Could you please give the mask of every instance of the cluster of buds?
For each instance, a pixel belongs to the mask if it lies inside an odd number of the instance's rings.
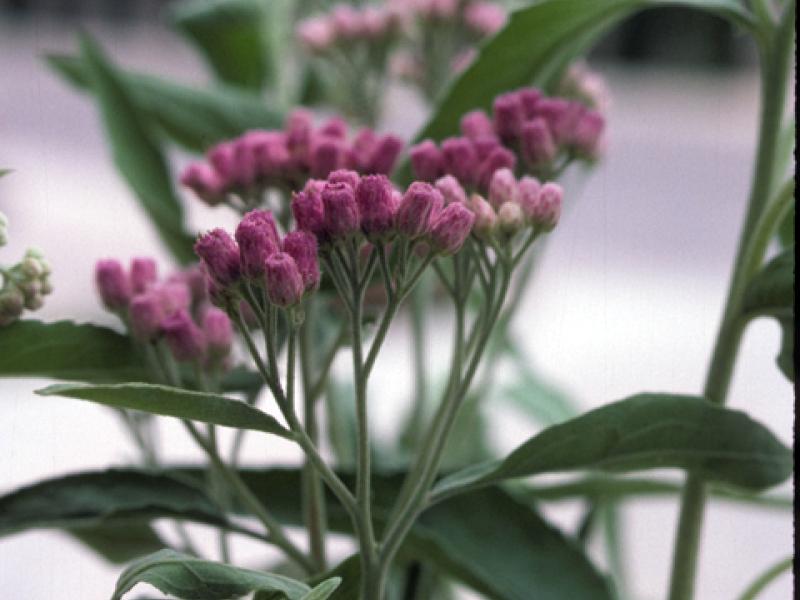
[[[17,320],[22,314],[24,310],[36,310],[42,307],[44,302],[44,296],[52,293],[52,286],[49,280],[51,271],[49,263],[38,250],[28,249],[20,262],[8,268],[0,267],[0,276],[4,284],[0,288],[0,326],[6,326]],[[0,242],[4,242],[6,219],[0,212]]]
[[[471,232],[474,217],[463,203],[448,203],[444,194],[434,186],[424,182],[413,182],[403,194],[394,188],[386,177],[380,175],[360,176],[352,171],[341,170],[333,173],[325,180],[310,180],[303,191],[296,193],[292,201],[292,209],[298,228],[315,235],[324,251],[348,240],[363,238],[373,244],[390,242],[398,238],[416,242],[425,242],[434,253],[449,254],[457,252]]]
[[[201,259],[208,277],[207,284],[212,302],[228,312],[232,312],[235,299],[242,296],[245,290],[254,288],[263,289],[267,299],[272,305],[282,308],[292,308],[299,304],[306,295],[317,289],[320,279],[316,237],[298,228],[281,238],[271,211],[257,209],[246,213],[238,226],[234,238],[224,230],[219,228],[210,231],[199,238],[195,245],[195,252]]]
[[[211,148],[207,155],[207,162],[194,163],[185,168],[180,181],[206,203],[213,206],[238,199],[239,204],[233,204],[244,210],[261,203],[265,191],[271,188],[286,192],[299,189],[309,177],[325,177],[333,171],[343,168],[353,169],[361,173],[390,173],[403,147],[402,141],[394,135],[379,135],[369,128],[361,129],[352,139],[348,139],[348,127],[341,118],[333,118],[318,127],[314,126],[311,114],[304,110],[295,110],[288,117],[283,130],[260,130],[248,132],[238,138],[223,142]]]
[[[610,105],[610,92],[604,78],[598,72],[591,70],[586,62],[581,60],[574,63],[568,68],[558,85],[557,90],[559,95],[580,101],[604,114],[608,112]]]
[[[494,102],[491,116],[481,110],[472,111],[463,116],[461,122],[462,136],[445,139],[439,147],[429,139],[413,147],[410,153],[412,166],[417,177],[429,181],[450,173],[465,186],[486,193],[494,172],[502,168],[532,173],[547,179],[559,172],[574,158],[595,159],[602,148],[605,120],[600,112],[576,101],[558,97],[545,97],[537,88],[525,88],[498,96]]]
[[[134,340],[143,344],[165,343],[176,361],[194,364],[213,373],[228,368],[233,339],[232,326],[227,314],[209,302],[205,284],[205,275],[201,268],[194,267],[159,280],[155,261],[149,258],[133,258],[127,271],[117,259],[98,260],[95,270],[96,287],[104,306],[122,319]]]
[[[393,40],[400,31],[400,22],[398,13],[390,7],[368,6],[359,9],[345,4],[338,4],[328,13],[303,20],[297,25],[296,34],[299,42],[313,54],[325,54],[335,51],[346,51],[354,45],[364,45],[369,47],[384,46]]]

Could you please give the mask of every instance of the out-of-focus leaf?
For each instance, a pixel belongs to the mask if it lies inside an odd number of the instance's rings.
[[[136,106],[148,122],[159,129],[174,142],[195,153],[201,153],[218,142],[238,136],[250,129],[265,128],[281,128],[283,121],[283,112],[267,106],[264,100],[250,93],[231,88],[206,89],[190,87],[149,75],[127,71],[120,71]],[[46,58],[52,68],[79,89],[92,92],[87,65],[81,58],[49,54]]]
[[[67,533],[113,564],[123,564],[141,556],[152,553],[165,548],[165,544],[151,526],[146,523],[135,521],[128,523],[109,523],[69,530]]]
[[[466,468],[442,479],[434,488],[434,498],[439,500],[472,488],[488,485],[509,479],[562,471],[581,470],[631,471],[658,468],[676,467],[690,471],[709,481],[715,481],[755,490],[764,489],[780,483],[790,476],[793,468],[792,453],[765,427],[742,412],[716,406],[701,398],[664,394],[641,394],[593,410],[567,422],[549,428],[531,438],[502,460],[492,461]]]
[[[329,578],[336,578],[340,580],[338,588],[329,596],[330,600],[353,600],[359,597],[360,589],[360,576],[361,572],[359,555],[354,554],[341,562],[334,568],[328,572],[312,580],[312,583],[319,581],[323,581]]]
[[[333,577],[318,584],[300,600],[325,600],[330,599],[340,585],[342,580],[338,577]]]
[[[196,260],[192,248],[193,239],[184,229],[184,220],[182,207],[174,191],[172,180],[163,151],[152,135],[145,116],[141,113],[132,99],[127,86],[120,75],[106,58],[97,44],[85,35],[81,41],[82,55],[113,152],[115,164],[133,191],[167,247],[180,264],[187,264]]]
[[[120,576],[111,600],[119,600],[139,583],[148,583],[163,592],[184,600],[227,600],[241,597],[254,591],[280,592],[289,600],[301,600],[311,589],[303,583],[283,576],[240,568],[201,559],[166,549],[134,561]]]
[[[185,0],[174,5],[170,13],[170,20],[173,26],[196,46],[210,65],[218,79],[226,83],[257,91],[261,90],[271,76],[274,66],[269,59],[268,3],[257,0]]]
[[[12,172],[12,169],[2,168],[0,168],[0,177],[2,177]]]

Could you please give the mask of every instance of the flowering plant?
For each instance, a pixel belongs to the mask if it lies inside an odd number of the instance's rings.
[[[576,203],[564,175],[583,176],[606,154],[607,93],[600,77],[574,58],[610,24],[655,2],[648,0],[543,0],[509,14],[493,3],[474,0],[420,0],[318,11],[303,1],[291,10],[247,0],[187,1],[173,13],[173,23],[202,50],[220,81],[237,86],[198,90],[115,68],[94,41],[84,36],[79,57],[49,57],[57,70],[96,96],[118,165],[178,266],[164,277],[153,258],[100,259],[94,271],[99,302],[120,321],[118,329],[20,319],[23,309],[36,310],[50,291],[50,264],[35,250],[0,274],[0,374],[61,379],[37,393],[91,401],[114,409],[140,453],[140,465],[44,480],[0,497],[0,533],[58,526],[90,544],[93,536],[113,541],[98,551],[128,564],[111,597],[119,600],[142,582],[178,598],[219,600],[246,596],[300,600],[450,597],[453,580],[489,598],[611,598],[626,593],[617,564],[603,574],[583,544],[598,511],[629,495],[682,489],[657,480],[623,478],[618,473],[673,467],[687,472],[669,591],[670,600],[692,598],[704,502],[710,494],[758,504],[777,501],[759,493],[791,477],[792,453],[762,424],[724,405],[740,338],[752,317],[776,317],[785,332],[777,366],[793,382],[793,230],[783,231],[794,205],[792,177],[786,178],[783,120],[795,2],[683,1],[728,19],[755,37],[762,55],[762,118],[751,197],[723,317],[703,394],[641,393],[579,415],[564,401],[556,407],[564,414],[503,457],[483,445],[486,423],[479,408],[491,399],[500,357],[516,359],[530,405],[546,402],[510,328],[543,242],[558,233],[562,209]],[[413,344],[412,397],[405,423],[396,423],[397,444],[375,434],[374,415],[387,395],[373,377],[380,364],[404,371],[388,333],[408,323]],[[401,136],[375,131],[390,64],[406,61],[403,74],[436,109],[407,147]],[[327,93],[326,102],[367,124],[352,135],[347,120],[284,106],[279,100],[293,77],[321,67],[345,84]],[[163,147],[169,140],[200,156],[174,179],[215,215],[232,210],[238,222],[231,231],[217,224],[189,235]],[[160,417],[178,419],[205,459],[199,467],[173,463],[157,437]],[[253,432],[269,437],[271,448],[284,444],[300,459],[296,467],[242,466],[245,437]],[[537,511],[538,501],[581,498],[590,504],[575,536],[566,536]],[[450,329],[451,343],[437,352],[449,360],[438,387],[424,343],[432,316]],[[242,537],[278,549],[267,570],[238,567]],[[306,53],[285,61],[269,19],[291,26]],[[518,481],[538,474],[589,471],[571,483],[536,487]],[[219,548],[213,553],[196,541],[195,523],[215,528]],[[759,577],[744,597],[750,598],[786,566],[785,562]],[[781,228],[783,251],[766,261],[768,245]],[[306,78],[292,99],[311,104]],[[347,536],[348,552],[336,552],[333,533]],[[6,219],[0,214],[0,246],[6,241]]]

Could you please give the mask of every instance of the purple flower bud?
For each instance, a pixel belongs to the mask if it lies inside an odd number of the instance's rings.
[[[429,184],[421,182],[414,182],[409,187],[402,199],[398,208],[395,220],[397,231],[410,239],[414,239],[426,233],[430,230],[432,220],[436,218],[444,205],[444,199],[441,193]]]
[[[467,113],[461,118],[460,127],[462,134],[466,137],[473,140],[482,136],[494,136],[495,133],[492,121],[483,110],[474,110]]]
[[[267,179],[281,176],[290,166],[291,160],[284,133],[275,131],[252,131],[244,135],[242,143],[247,145],[253,161],[257,177]]]
[[[447,175],[435,181],[435,187],[442,195],[446,205],[456,202],[461,203],[466,203],[467,201],[466,192],[456,178],[451,175]]]
[[[392,193],[393,189],[388,179],[383,175],[371,175],[362,177],[355,191],[355,197],[361,219],[361,229],[369,239],[375,239],[386,235],[392,232],[394,225],[396,207],[394,203]]]
[[[567,142],[572,131],[577,117],[582,107],[579,103],[573,102],[560,98],[546,98],[540,100],[537,106],[537,114],[545,120],[548,126],[554,141],[558,145]]]
[[[247,188],[251,186],[255,183],[258,173],[258,167],[252,145],[247,138],[245,136],[233,141],[234,164],[233,177],[236,185],[242,188]]]
[[[443,160],[442,155],[438,147],[433,141],[428,139],[412,147],[409,152],[409,156],[414,174],[416,179],[423,181],[433,182],[440,176],[443,166]]]
[[[235,239],[238,244],[241,264],[241,271],[244,276],[253,279],[257,279],[263,276],[266,257],[280,250],[280,242],[276,226],[271,212],[264,210],[254,210],[247,213],[237,227],[235,234]]]
[[[548,231],[552,230],[556,225],[560,217],[561,209],[563,198],[563,190],[558,184],[551,182],[543,184],[531,218],[534,225],[542,227],[543,230]]]
[[[504,203],[516,203],[518,200],[518,187],[516,179],[512,171],[506,167],[495,171],[491,179],[489,187],[489,201],[494,208],[499,209]]]
[[[501,232],[510,238],[515,234],[522,229],[525,223],[525,219],[520,205],[514,202],[507,202],[502,204],[497,212],[497,225]]]
[[[185,282],[173,281],[168,281],[150,290],[155,298],[157,298],[161,306],[164,315],[168,316],[182,310],[189,310],[191,303],[191,292],[188,286]]]
[[[300,301],[305,290],[304,282],[295,261],[288,253],[279,252],[267,258],[265,277],[267,294],[271,303],[280,307],[292,306]]]
[[[299,23],[296,29],[296,34],[301,43],[312,52],[322,52],[328,49],[331,44],[335,41],[335,34],[331,22],[326,18],[321,17],[317,18],[310,18]]]
[[[477,33],[483,36],[488,36],[492,35],[502,28],[506,20],[506,15],[504,9],[496,4],[486,1],[475,1],[466,5],[464,12],[464,20],[467,26]]]
[[[215,172],[226,188],[236,185],[236,163],[234,143],[229,141],[218,144],[210,149],[208,153],[208,158]]]
[[[525,160],[531,167],[535,167],[550,164],[556,157],[558,150],[546,121],[542,118],[538,117],[526,123],[523,127],[521,142],[522,153]]]
[[[107,259],[98,261],[95,268],[95,279],[97,288],[104,305],[108,310],[117,311],[125,309],[129,303],[132,293],[130,281],[120,262],[113,259]]]
[[[233,285],[238,279],[240,275],[240,263],[239,250],[236,243],[227,232],[219,227],[199,237],[194,246],[195,253],[200,257],[209,275],[223,288]]]
[[[517,92],[519,100],[523,108],[524,115],[527,120],[536,117],[538,104],[542,97],[541,91],[536,88],[530,87],[532,88],[523,88]]]
[[[462,184],[467,185],[475,182],[475,171],[477,164],[477,158],[475,149],[472,142],[466,138],[447,138],[441,145],[442,153],[444,161],[445,171],[458,179]]]
[[[312,134],[313,120],[312,116],[310,112],[302,109],[296,109],[288,115],[284,129],[286,137],[286,145],[293,165],[298,168],[304,169],[309,167]]]
[[[344,140],[347,136],[348,127],[346,121],[340,117],[332,117],[325,122],[318,130],[319,134],[326,136]]]
[[[206,287],[206,294],[211,304],[220,308],[224,309],[228,308],[232,299],[231,293],[227,290],[219,286],[210,276],[206,275],[205,281]],[[242,301],[243,306],[247,304]]]
[[[502,145],[498,137],[492,134],[493,135],[484,135],[477,137],[472,140],[477,157],[479,163],[487,157],[497,148],[502,146]]]
[[[360,15],[352,6],[341,4],[334,7],[331,13],[331,18],[334,31],[337,38],[344,40],[352,40],[360,36],[362,32],[361,20]]]
[[[192,163],[182,173],[180,178],[181,184],[190,189],[204,202],[211,206],[217,205],[223,201],[225,196],[224,183],[215,170],[205,163]]]
[[[319,178],[326,178],[331,172],[345,167],[347,156],[347,148],[345,143],[342,139],[327,136],[315,135],[312,139],[310,161],[311,176]]]
[[[472,230],[478,236],[484,238],[489,238],[494,232],[497,220],[497,215],[489,202],[481,196],[477,194],[473,194],[469,200],[468,205],[475,216],[475,219]]]
[[[505,141],[510,141],[515,139],[520,135],[525,118],[525,111],[523,105],[517,92],[510,92],[496,97],[493,104],[494,122],[494,127],[497,134]]]
[[[358,132],[352,142],[350,157],[350,166],[356,170],[362,172],[366,170],[372,157],[378,142],[378,137],[372,129],[368,128],[364,128]]]
[[[472,211],[462,204],[454,203],[445,207],[432,223],[429,239],[433,250],[444,254],[453,254],[459,250],[470,233],[475,221],[475,216]]]
[[[518,183],[519,197],[519,203],[525,217],[531,223],[536,209],[541,188],[541,184],[537,178],[529,176],[523,176]]]
[[[478,184],[481,190],[488,190],[491,179],[497,169],[507,168],[513,171],[516,163],[516,157],[511,151],[504,147],[498,146],[483,160],[478,168]]]
[[[340,169],[333,172],[328,175],[327,181],[331,183],[344,183],[350,186],[354,191],[360,180],[360,177],[358,173],[354,171],[345,169]],[[325,183],[323,182],[322,186],[320,186],[320,192]]]
[[[578,153],[590,159],[597,158],[601,150],[602,135],[605,125],[605,119],[601,113],[592,109],[584,110],[576,122],[572,135],[572,141]]]
[[[221,365],[230,353],[233,341],[233,333],[231,321],[228,316],[222,309],[211,307],[205,310],[202,317],[202,328],[207,344],[207,349],[208,361],[214,366]]]
[[[157,280],[157,267],[155,262],[152,258],[142,257],[132,259],[130,267],[130,277],[132,292],[136,294],[143,292],[152,284]]]
[[[307,231],[319,238],[324,235],[324,213],[323,204],[320,192],[312,189],[293,194],[291,205],[292,212],[298,229]]]
[[[356,203],[354,190],[347,183],[327,183],[323,189],[321,195],[324,208],[324,231],[330,238],[340,238],[354,234],[359,230],[360,222],[358,208]]]
[[[398,157],[403,147],[403,143],[401,139],[393,135],[385,135],[379,139],[373,151],[368,164],[365,170],[366,173],[387,175],[391,172]]]
[[[129,318],[132,336],[138,341],[143,342],[149,342],[155,339],[160,332],[160,325],[166,315],[160,298],[158,293],[154,291],[150,291],[136,295],[131,301],[129,307]]]
[[[206,341],[203,332],[194,322],[185,310],[181,310],[163,320],[160,326],[173,357],[180,362],[199,362],[204,359],[206,352]]]
[[[288,233],[283,241],[283,252],[291,256],[295,263],[303,280],[305,291],[308,292],[317,288],[320,280],[320,274],[318,256],[318,247],[316,238],[311,234],[305,231],[299,230]]]

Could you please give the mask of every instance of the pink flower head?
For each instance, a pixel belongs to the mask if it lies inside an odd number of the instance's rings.
[[[361,229],[370,240],[386,236],[393,231],[396,208],[393,198],[393,187],[385,175],[370,175],[362,177],[355,190],[355,197],[361,221]]]
[[[396,136],[389,134],[379,138],[371,154],[369,162],[364,170],[368,174],[381,174],[388,175],[391,171],[403,147],[403,143],[401,139]]]
[[[467,201],[466,192],[456,178],[451,175],[447,175],[435,181],[435,187],[442,195],[446,205],[456,202],[461,203],[466,203]]]
[[[182,310],[189,310],[192,302],[191,292],[188,286],[185,282],[175,281],[168,281],[154,287],[151,291],[154,297],[158,299],[164,315],[168,316]]]
[[[513,171],[516,163],[516,157],[511,151],[504,147],[498,146],[490,152],[488,156],[483,160],[478,168],[478,184],[481,189],[487,190],[495,171],[503,168],[507,168]]]
[[[444,205],[444,199],[441,193],[429,184],[421,182],[414,182],[409,187],[402,199],[398,208],[395,221],[398,232],[412,239],[416,238],[427,233],[430,229],[432,220],[438,216]]]
[[[557,183],[549,182],[542,185],[532,218],[533,225],[539,226],[546,231],[552,230],[557,224],[560,217],[563,198],[563,190]]]
[[[430,243],[433,250],[444,254],[453,254],[459,250],[470,233],[475,221],[475,214],[461,203],[454,203],[445,207],[432,223],[429,238]]]
[[[317,288],[320,280],[320,272],[317,252],[318,252],[317,240],[313,235],[305,231],[299,230],[288,233],[283,241],[283,252],[292,257],[300,273],[306,293]]]
[[[354,191],[360,180],[360,177],[357,172],[345,169],[340,169],[333,172],[328,175],[327,181],[331,183],[344,183],[351,187]],[[319,191],[324,187],[324,182]]]
[[[324,136],[336,138],[344,140],[347,136],[348,129],[346,121],[340,117],[334,116],[329,119],[319,128],[318,133]]]
[[[497,212],[497,226],[500,231],[508,237],[512,236],[522,229],[525,223],[525,219],[520,205],[514,202],[507,202],[502,204]]]
[[[492,2],[484,1],[475,1],[468,4],[465,9],[464,15],[464,19],[467,26],[477,33],[483,36],[488,36],[492,35],[502,28],[506,20],[506,14],[502,7]]]
[[[246,277],[253,279],[257,279],[264,275],[264,265],[267,257],[280,250],[280,242],[274,218],[270,211],[257,209],[246,213],[237,227],[235,234],[235,239],[239,246],[239,250],[242,274]]]
[[[358,11],[348,5],[340,4],[335,6],[331,13],[332,26],[337,39],[351,41],[361,36],[363,29],[361,16]]]
[[[519,195],[519,203],[525,217],[531,223],[538,204],[539,196],[541,189],[541,184],[537,178],[530,176],[523,176],[518,183]]]
[[[495,209],[499,209],[505,203],[518,203],[518,188],[516,179],[512,171],[507,168],[501,168],[494,172],[490,182],[488,200]]]
[[[297,25],[296,33],[297,37],[303,46],[312,52],[319,53],[326,51],[335,41],[335,32],[331,22],[326,17],[317,17],[304,20]]]
[[[468,202],[468,206],[475,216],[472,230],[478,237],[485,238],[491,237],[495,229],[497,219],[497,215],[489,202],[481,196],[477,194],[473,194]]]
[[[102,301],[106,308],[111,311],[119,311],[125,309],[128,305],[132,294],[131,283],[120,262],[113,259],[105,259],[97,262],[95,268],[95,279],[97,288]]]
[[[493,123],[484,110],[474,110],[467,113],[461,118],[460,127],[462,134],[466,137],[473,140],[482,136],[495,136]]]
[[[162,321],[160,326],[173,357],[180,362],[201,362],[205,358],[207,344],[203,332],[194,322],[186,310],[181,310],[166,318]]]
[[[410,159],[415,178],[422,181],[433,182],[441,175],[443,167],[443,159],[442,154],[437,145],[432,140],[427,139],[411,148],[409,152]]]
[[[354,190],[347,183],[326,183],[321,195],[324,209],[324,232],[331,238],[340,238],[350,236],[359,230],[360,222],[358,208],[356,203]]]
[[[216,174],[223,183],[224,187],[231,187],[237,185],[236,176],[236,162],[234,142],[230,141],[218,143],[208,151],[208,159]]]
[[[537,114],[543,118],[547,123],[554,140],[557,145],[568,142],[574,126],[578,113],[582,110],[582,106],[578,102],[573,102],[560,98],[545,98],[540,100],[537,106]]]
[[[356,135],[352,142],[350,150],[350,166],[359,171],[365,171],[371,160],[378,143],[378,137],[374,130],[367,128],[362,128]]]
[[[287,146],[286,137],[283,132],[273,131],[253,131],[247,133],[242,139],[244,144],[248,146],[256,171],[257,176],[261,178],[272,178],[281,176],[290,165],[291,160]]]
[[[493,105],[494,127],[497,134],[505,141],[510,141],[515,139],[520,135],[525,118],[525,110],[519,95],[517,92],[510,92],[501,95],[495,98]]]
[[[470,139],[457,137],[444,140],[441,146],[444,163],[446,172],[452,175],[466,186],[475,182],[475,172],[477,165],[477,160],[476,151]]]
[[[572,136],[572,141],[577,150],[580,154],[589,158],[597,158],[601,149],[602,136],[605,125],[605,120],[603,116],[598,110],[588,109],[581,113],[575,124]]]
[[[292,212],[298,229],[305,230],[319,238],[323,235],[325,228],[323,203],[320,191],[309,189],[308,190],[293,194],[291,205]]]
[[[220,228],[216,228],[198,238],[194,246],[195,253],[201,258],[207,272],[221,287],[226,288],[237,282],[240,275],[240,263],[239,250],[236,243],[227,232]]]
[[[321,135],[314,135],[312,138],[310,160],[310,165],[312,177],[323,178],[327,177],[331,172],[344,167],[347,159],[347,146],[345,142],[339,138]]]
[[[523,108],[524,115],[526,119],[531,119],[536,116],[538,104],[542,98],[542,94],[540,90],[531,86],[530,88],[524,88],[517,91],[518,98]]]
[[[132,292],[135,294],[143,292],[152,284],[157,280],[157,267],[155,262],[152,258],[146,257],[138,257],[131,260],[130,269],[130,277]]]
[[[529,166],[534,167],[550,164],[557,157],[558,149],[554,141],[547,123],[544,118],[538,117],[526,123],[523,127],[521,139],[521,150],[524,159]]]
[[[192,163],[182,173],[180,177],[181,184],[190,189],[204,202],[210,206],[214,206],[224,201],[225,195],[224,182],[214,169],[210,166],[204,163]]]
[[[149,342],[154,340],[159,334],[161,330],[160,325],[166,316],[161,300],[157,292],[153,291],[150,291],[136,295],[132,299],[129,306],[129,320],[132,334],[135,339],[140,342]]]
[[[230,353],[233,341],[233,331],[230,319],[224,311],[215,307],[210,307],[204,311],[202,318],[202,328],[207,344],[207,357],[208,361],[213,367],[222,364]]]
[[[294,260],[288,253],[279,252],[270,256],[266,262],[265,280],[267,294],[271,303],[280,307],[287,307],[297,304],[302,298],[305,288],[302,276]]]

